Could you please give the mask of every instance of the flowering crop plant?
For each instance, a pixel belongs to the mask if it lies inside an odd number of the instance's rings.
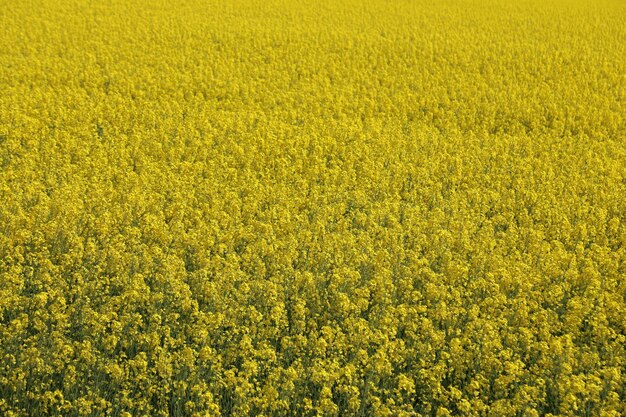
[[[617,417],[626,415],[626,1],[617,0],[0,0],[0,417],[241,417],[580,416]]]

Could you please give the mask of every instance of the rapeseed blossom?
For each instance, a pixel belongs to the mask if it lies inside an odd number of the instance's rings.
[[[391,1],[185,0],[19,0],[0,6],[0,416],[194,416],[622,416],[626,411],[626,5],[618,0],[527,0]]]

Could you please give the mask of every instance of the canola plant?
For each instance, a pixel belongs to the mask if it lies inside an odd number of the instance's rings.
[[[626,414],[626,2],[614,0],[141,0],[0,0],[0,416],[174,417],[245,416],[589,416],[618,417]]]

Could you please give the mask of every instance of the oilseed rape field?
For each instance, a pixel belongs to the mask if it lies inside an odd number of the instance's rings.
[[[0,0],[0,416],[182,417],[253,416],[494,416],[626,416],[626,2],[614,0]]]

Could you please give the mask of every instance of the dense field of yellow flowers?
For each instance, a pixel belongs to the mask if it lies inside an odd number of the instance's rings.
[[[0,0],[0,416],[178,417],[239,416],[626,416],[626,2],[606,0]]]

